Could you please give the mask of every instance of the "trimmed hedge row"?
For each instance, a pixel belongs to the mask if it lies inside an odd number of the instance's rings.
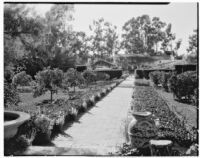
[[[155,71],[150,73],[150,77],[155,86],[158,86],[158,84],[161,84],[165,91],[169,91],[170,90],[173,94],[175,99],[176,98],[179,100],[183,100],[193,102],[196,106],[197,102],[197,86],[198,88],[197,72],[195,71],[187,71],[183,73],[179,74],[168,72],[159,71]]]
[[[120,69],[112,69],[110,70],[94,70],[94,72],[98,73],[96,74],[101,73],[105,73],[109,75],[110,77],[110,79],[117,78],[119,79],[122,75],[122,70]]]
[[[141,78],[149,79],[150,78],[149,75],[151,72],[158,71],[168,72],[172,72],[175,70],[171,69],[136,69],[135,74],[137,79],[143,79]]]

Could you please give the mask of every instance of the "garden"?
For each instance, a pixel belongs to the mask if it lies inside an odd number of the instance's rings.
[[[125,124],[125,135],[127,141],[120,147],[118,152],[110,154],[120,156],[198,156],[198,108],[197,41],[197,30],[193,30],[193,34],[188,36],[189,47],[185,49],[185,55],[179,55],[178,51],[182,43],[182,39],[176,39],[176,34],[172,32],[172,24],[164,21],[157,16],[151,17],[147,14],[127,19],[123,25],[119,25],[121,29],[116,26],[102,17],[94,17],[91,21],[87,19],[89,16],[82,17],[74,12],[79,12],[79,4],[59,4],[55,3],[44,5],[45,14],[41,15],[38,11],[40,4],[17,4],[9,2],[4,4],[4,155],[22,155],[30,146],[53,146],[57,148],[52,142],[61,135],[65,137],[65,132],[85,115],[104,97],[128,77],[126,81],[118,87],[114,96],[121,100],[109,98],[108,102],[103,102],[103,106],[94,116],[105,116],[106,112],[110,112],[103,118],[109,120],[104,125],[107,133],[96,137],[93,125],[90,132],[98,139],[108,139],[115,128],[119,130],[121,118],[128,114],[128,118]],[[149,117],[151,114],[151,119],[131,132],[134,121],[133,118]],[[169,147],[153,150],[150,143],[167,140]],[[89,125],[98,124],[97,130],[102,129],[102,124],[90,122],[85,124],[86,134],[85,139],[92,137],[87,133]],[[122,136],[120,132],[115,132],[116,136],[110,146],[114,148]],[[143,141],[147,141],[147,147],[133,147],[133,143],[139,144]],[[82,22],[88,22],[88,30],[79,30]],[[16,121],[18,125],[13,133],[9,125]],[[25,123],[21,119],[21,113],[27,114]],[[178,61],[188,64],[182,65],[173,65]],[[109,126],[110,120],[114,120],[116,124],[110,123],[117,126]],[[133,99],[128,110],[128,99]],[[117,113],[118,121],[111,115]],[[97,121],[101,121],[102,117],[96,117]],[[80,136],[78,127],[76,137]],[[96,149],[106,142],[101,144],[97,144]],[[91,148],[93,151],[93,144],[89,144]],[[112,105],[109,110],[108,105]]]
[[[13,76],[12,83],[5,85],[5,110],[9,110],[20,111],[28,113],[31,115],[31,119],[20,126],[17,135],[13,138],[5,140],[5,154],[8,155],[19,154],[25,150],[29,145],[46,145],[51,144],[51,142],[58,134],[62,134],[64,128],[66,128],[67,124],[72,123],[75,121],[91,108],[103,97],[105,96],[127,76],[123,76],[119,79],[112,79],[111,81],[106,73],[98,72],[98,74],[88,70],[81,73],[72,68],[65,73],[58,69],[53,69],[45,68],[44,70],[37,73],[34,80],[23,71]],[[21,143],[21,147],[17,145]],[[36,98],[40,97],[40,99]]]
[[[176,74],[175,72],[153,71],[148,74],[150,79],[146,79],[139,76],[141,71],[140,69],[138,76],[136,69],[136,75],[134,91],[132,97],[133,98],[129,112],[130,117],[134,111],[144,112],[148,111],[152,113],[154,119],[158,119],[159,123],[157,127],[157,132],[155,140],[168,140],[173,141],[170,154],[163,153],[163,150],[158,150],[155,156],[185,156],[198,155],[198,130],[197,126],[193,125],[187,125],[187,121],[184,117],[180,118],[171,110],[167,101],[163,99],[159,93],[162,91],[167,91],[169,93],[173,93],[174,99],[180,102],[187,102],[189,106],[197,106],[197,75],[196,71],[187,71],[180,74]],[[133,148],[129,143],[124,143],[122,147],[118,151],[117,155],[130,156],[148,156],[153,155],[149,147],[143,148]],[[159,92],[158,89],[162,89]],[[194,115],[189,117],[195,117]],[[129,139],[127,134],[127,139]],[[130,120],[127,121],[130,122]],[[146,138],[146,136],[143,137]]]

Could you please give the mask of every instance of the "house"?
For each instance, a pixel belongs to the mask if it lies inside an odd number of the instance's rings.
[[[91,66],[93,69],[112,69],[118,67],[116,65],[112,63],[102,59],[98,59],[98,60],[94,62]]]

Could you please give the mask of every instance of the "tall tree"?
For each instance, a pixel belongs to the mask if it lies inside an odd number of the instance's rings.
[[[117,49],[119,45],[118,38],[118,36],[116,32],[117,27],[112,25],[111,23],[107,22],[102,18],[101,18],[96,21],[94,19],[92,27],[91,24],[89,27],[93,34],[91,35],[90,39],[91,45],[91,49],[96,57],[107,59],[107,58],[111,57],[112,54],[117,52]]]
[[[166,30],[165,31],[165,35],[163,41],[161,45],[161,49],[165,52],[166,51],[173,51],[172,41],[175,40],[176,36],[175,38],[175,34],[173,34],[171,30],[172,26],[171,24],[168,24]]]
[[[162,29],[166,24],[163,22],[157,17],[154,17],[151,21],[151,17],[150,19],[149,15],[143,15],[136,18],[133,17],[133,18],[125,23],[123,27],[124,32],[122,35],[123,40],[122,43],[122,47],[129,53],[134,53],[138,54],[139,53],[143,53],[148,52],[148,53],[152,52],[153,46],[156,46],[156,50],[154,51],[153,49],[153,52],[157,52],[158,42],[162,41],[164,35]]]

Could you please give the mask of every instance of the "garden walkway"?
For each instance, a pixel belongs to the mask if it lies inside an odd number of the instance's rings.
[[[53,144],[56,146],[48,147],[30,147],[25,154],[30,155],[108,155],[108,152],[115,152],[118,146],[125,142],[125,123],[127,116],[128,109],[130,105],[132,93],[133,93],[133,87],[134,77],[129,77],[114,89],[104,98],[99,102],[89,111],[81,117],[78,121],[74,123],[64,131],[66,135],[60,135],[54,139]]]

